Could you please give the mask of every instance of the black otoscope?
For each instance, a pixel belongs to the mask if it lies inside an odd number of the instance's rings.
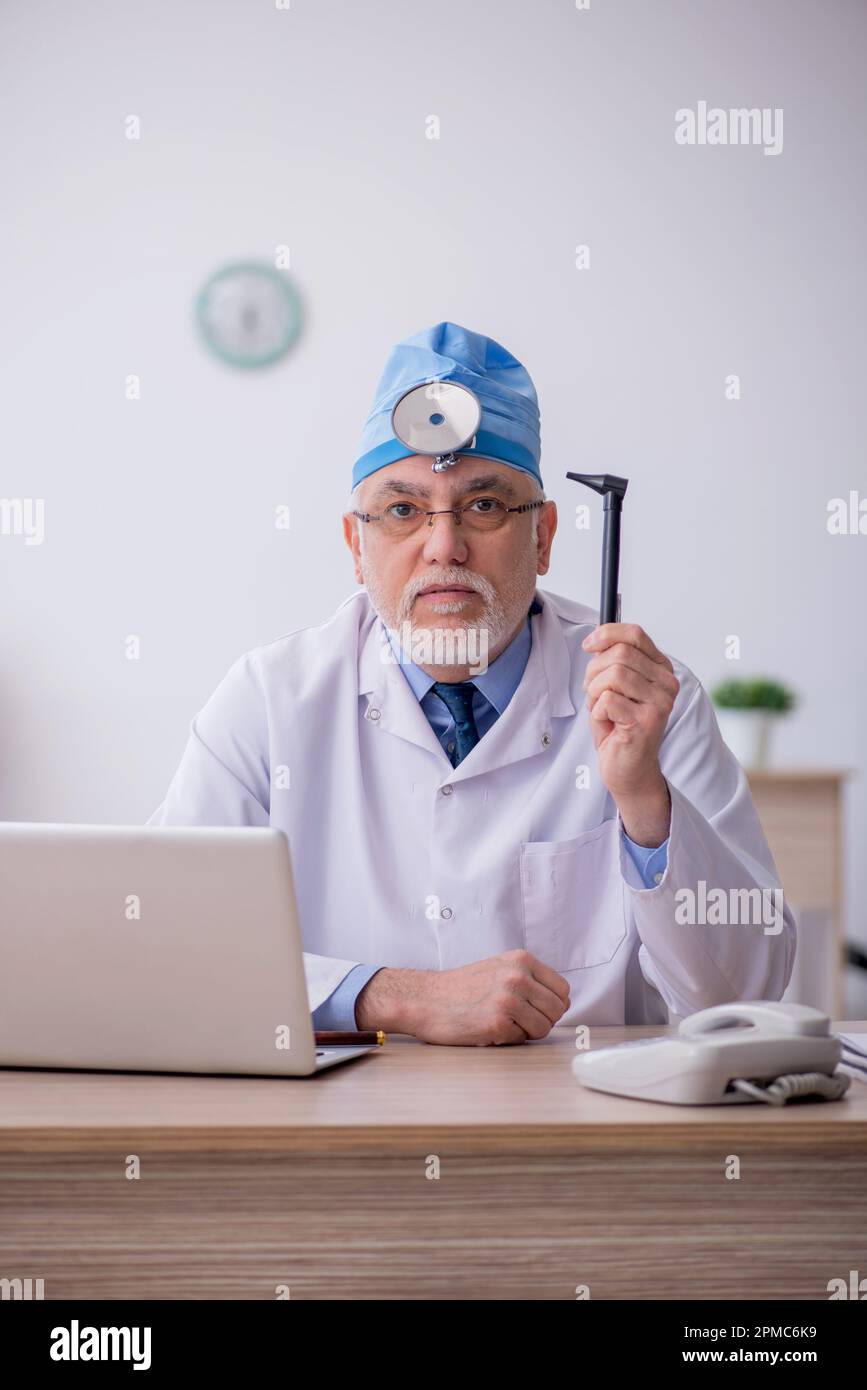
[[[628,480],[614,475],[586,475],[567,471],[567,478],[584,484],[603,496],[604,525],[602,559],[602,575],[599,624],[620,622],[620,596],[618,588],[620,549],[620,524],[622,508],[622,500],[628,485]]]

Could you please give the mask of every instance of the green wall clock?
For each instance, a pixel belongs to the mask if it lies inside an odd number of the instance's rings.
[[[208,348],[223,361],[235,366],[253,368],[265,366],[282,357],[294,343],[300,331],[302,317],[299,297],[288,277],[266,262],[237,262],[225,266],[207,280],[196,300],[195,315],[201,335]]]

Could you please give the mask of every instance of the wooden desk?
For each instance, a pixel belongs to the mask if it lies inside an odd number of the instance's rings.
[[[542,1042],[511,1048],[444,1048],[395,1037],[369,1057],[306,1081],[0,1071],[0,1277],[42,1278],[49,1298],[273,1299],[285,1283],[292,1298],[573,1299],[577,1285],[588,1284],[592,1298],[827,1299],[826,1281],[855,1269],[867,1274],[867,1084],[854,1080],[845,1101],[774,1109],[760,1105],[689,1109],[621,1099],[582,1089],[571,1077],[572,1031],[557,1031]],[[593,1028],[593,1046],[671,1030],[643,1028]],[[139,1155],[141,1179],[126,1178],[127,1155]],[[725,1179],[728,1156],[740,1157],[740,1180]],[[427,1178],[434,1156],[440,1161],[439,1179]],[[846,1023],[841,1030],[866,1032],[867,1023]]]

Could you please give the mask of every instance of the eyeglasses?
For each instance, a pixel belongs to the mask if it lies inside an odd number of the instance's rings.
[[[408,502],[397,502],[390,505],[382,514],[376,515],[354,511],[350,513],[364,522],[380,522],[384,535],[393,538],[411,535],[419,530],[426,517],[428,526],[432,526],[434,516],[449,514],[454,516],[456,525],[466,524],[469,529],[480,532],[495,531],[503,526],[511,513],[523,513],[531,511],[544,505],[544,499],[538,500],[512,507],[507,507],[495,497],[480,497],[461,507],[431,511],[425,511]]]

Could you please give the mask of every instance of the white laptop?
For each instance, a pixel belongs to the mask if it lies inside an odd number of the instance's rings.
[[[316,1046],[310,1013],[288,842],[277,828],[143,827],[15,823],[0,823],[0,1067],[10,1067],[292,1076],[306,1076],[377,1049],[373,1046]]]

